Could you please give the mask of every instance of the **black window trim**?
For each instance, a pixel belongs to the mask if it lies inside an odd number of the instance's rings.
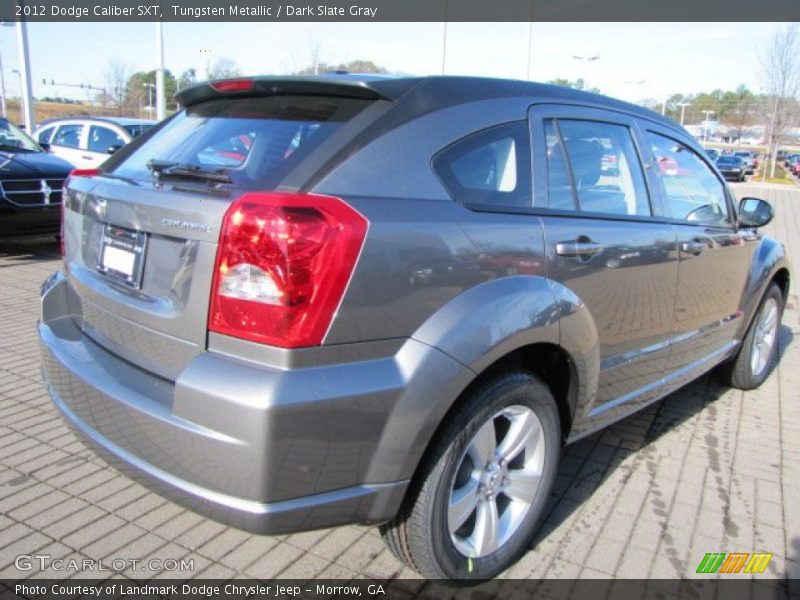
[[[537,145],[537,137],[541,138],[544,147],[545,121],[550,120],[571,120],[592,121],[627,127],[630,133],[640,165],[651,211],[651,215],[617,215],[606,213],[587,211],[553,209],[545,207],[534,207],[532,214],[544,216],[557,216],[599,219],[617,221],[655,223],[667,223],[671,222],[662,205],[662,197],[654,187],[648,174],[650,162],[647,160],[650,155],[643,144],[641,118],[635,115],[605,107],[576,104],[565,102],[537,102],[528,108],[528,118],[531,135],[531,145],[534,198],[537,192],[547,197],[547,166],[546,156],[536,157]],[[541,158],[541,164],[537,164],[537,158]]]
[[[430,166],[435,176],[449,196],[453,201],[475,212],[481,212],[530,215],[535,214],[533,205],[534,193],[532,170],[532,156],[533,152],[529,135],[529,125],[527,119],[515,119],[494,124],[488,127],[483,127],[457,139],[435,153],[430,160]],[[526,184],[529,201],[529,206],[519,206],[508,204],[490,204],[458,199],[452,188],[457,188],[458,195],[466,195],[470,194],[470,189],[462,186],[454,178],[449,181],[436,166],[437,161],[448,155],[455,147],[472,138],[476,138],[501,128],[511,129],[517,127],[510,135],[515,143],[516,151],[524,156],[517,156],[517,182]]]

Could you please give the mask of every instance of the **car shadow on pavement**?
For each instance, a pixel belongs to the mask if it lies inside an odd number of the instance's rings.
[[[634,504],[654,513],[650,518],[661,522],[663,540],[671,547],[669,530],[666,525],[672,497],[659,491],[656,475],[663,450],[657,450],[653,444],[665,435],[681,427],[694,429],[696,435],[704,435],[709,470],[717,473],[721,470],[719,438],[725,436],[727,425],[714,403],[731,390],[712,371],[663,399],[603,430],[566,447],[558,471],[554,489],[544,513],[544,523],[533,540],[531,550],[542,544],[550,550],[548,537],[552,535],[567,544],[573,535],[596,537],[608,516],[601,518],[600,513],[607,512],[609,502],[614,513],[622,488],[637,471],[645,473],[651,482],[640,490]],[[778,365],[794,339],[791,327],[782,324],[779,335]],[[726,516],[725,530],[736,525]],[[675,563],[678,572],[685,572],[685,565]],[[800,539],[795,539],[795,554],[800,550]],[[658,538],[652,540],[653,551],[659,545]],[[623,470],[622,477],[613,477],[618,469]],[[705,412],[703,423],[695,418]],[[590,500],[595,494],[599,494],[597,502]],[[645,498],[649,495],[651,501],[645,505]],[[683,444],[682,440],[676,439],[676,444]],[[777,371],[769,376],[778,377]],[[630,519],[637,520],[632,512]],[[601,524],[594,523],[600,517]]]
[[[49,236],[43,236],[20,238],[10,238],[0,239],[0,258],[2,262],[0,268],[5,268],[42,261],[47,261],[61,258],[58,241],[54,235]]]

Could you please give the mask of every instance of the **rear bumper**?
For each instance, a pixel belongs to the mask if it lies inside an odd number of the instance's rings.
[[[164,380],[110,353],[83,333],[68,310],[69,285],[60,272],[43,286],[42,317],[39,327],[44,375],[53,402],[76,433],[110,463],[157,492],[216,520],[251,531],[275,534],[354,522],[377,523],[395,516],[413,470],[434,426],[425,410],[433,398],[470,377],[464,368],[441,352],[419,342],[407,339],[395,356],[302,369],[275,369],[207,352],[200,353],[174,382]]]

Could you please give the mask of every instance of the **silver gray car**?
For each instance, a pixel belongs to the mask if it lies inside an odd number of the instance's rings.
[[[325,78],[254,78],[203,83],[179,92],[181,111],[113,155],[99,171],[73,172],[64,195],[64,267],[43,284],[40,335],[45,379],[55,405],[78,434],[113,464],[173,500],[235,527],[270,535],[349,523],[377,524],[394,555],[428,577],[474,580],[492,577],[513,563],[530,545],[552,487],[562,447],[663,398],[715,366],[731,385],[747,390],[763,383],[775,361],[781,315],[789,290],[790,271],[783,247],[757,231],[773,217],[772,208],[759,198],[736,200],[702,148],[676,123],[638,107],[593,94],[526,82],[454,77],[404,78],[333,76]]]

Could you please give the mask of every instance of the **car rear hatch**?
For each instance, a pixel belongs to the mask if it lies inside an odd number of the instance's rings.
[[[294,86],[294,81],[282,87],[272,80],[267,84],[230,84],[229,89],[198,86],[183,95],[188,107],[151,134],[112,157],[102,173],[76,172],[67,183],[64,225],[65,264],[70,284],[70,313],[83,332],[100,345],[134,365],[172,381],[207,344],[208,311],[219,236],[226,210],[236,198],[247,192],[275,190],[297,191],[284,182],[304,180],[332,159],[343,140],[363,129],[364,113],[375,108],[382,96],[362,85],[335,84]]]

